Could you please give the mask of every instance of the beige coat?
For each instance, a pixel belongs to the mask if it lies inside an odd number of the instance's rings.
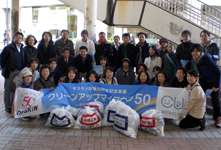
[[[187,89],[189,93],[189,99],[183,109],[183,114],[187,114],[188,113],[193,117],[198,119],[202,119],[205,113],[206,103],[206,96],[202,88],[198,82],[197,82],[191,87],[190,83],[187,87]]]

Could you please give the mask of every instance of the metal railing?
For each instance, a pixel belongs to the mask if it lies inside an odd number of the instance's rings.
[[[209,31],[216,36],[221,37],[221,11],[202,2],[198,0],[145,0],[153,4],[182,18],[194,24],[199,26],[204,29]]]

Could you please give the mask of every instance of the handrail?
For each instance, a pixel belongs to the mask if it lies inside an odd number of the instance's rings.
[[[210,30],[209,31],[216,36],[221,37],[221,11],[198,0],[191,0],[187,2],[184,0],[145,0],[161,8],[190,22],[197,25],[206,30]]]

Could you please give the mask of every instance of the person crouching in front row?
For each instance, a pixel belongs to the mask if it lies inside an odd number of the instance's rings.
[[[187,74],[187,79],[189,83],[189,84],[187,87],[187,89],[189,93],[189,99],[183,109],[183,110],[178,119],[183,119],[181,118],[186,117],[180,122],[179,127],[182,128],[192,128],[200,126],[200,129],[201,131],[205,129],[205,114],[206,100],[206,96],[202,88],[198,82],[197,81],[198,75],[196,71],[194,70],[189,70]]]

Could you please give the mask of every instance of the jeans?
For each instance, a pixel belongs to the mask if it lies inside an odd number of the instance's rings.
[[[5,78],[4,87],[4,99],[5,109],[11,109],[11,102],[12,98],[10,97],[11,89],[11,84],[14,78],[19,72],[19,70],[13,70],[15,71],[11,71],[8,78]]]
[[[215,120],[220,116],[221,116],[220,101],[220,85],[219,88],[217,92],[212,92],[210,96],[211,96],[212,103],[213,107],[213,119]],[[212,89],[213,87],[211,86],[215,84],[213,82],[211,83],[200,82],[202,89],[203,87],[203,89],[205,93],[207,89]]]

